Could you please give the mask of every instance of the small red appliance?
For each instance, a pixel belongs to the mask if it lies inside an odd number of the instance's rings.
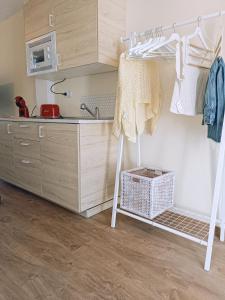
[[[25,101],[21,96],[17,96],[16,98],[15,96],[15,99],[17,107],[19,107],[19,117],[29,118],[29,111]]]
[[[60,118],[60,110],[58,105],[54,104],[42,104],[40,108],[40,116],[44,118]]]

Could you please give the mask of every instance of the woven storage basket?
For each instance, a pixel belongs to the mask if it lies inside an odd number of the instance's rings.
[[[122,209],[126,210],[149,219],[153,219],[157,216],[173,206],[174,188],[175,180],[175,176],[174,172],[161,170],[157,170],[144,168],[139,168],[121,172],[121,178],[122,182],[121,199],[121,203],[120,205]]]

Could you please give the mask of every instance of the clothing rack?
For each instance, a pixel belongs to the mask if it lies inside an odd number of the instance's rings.
[[[205,271],[210,271],[212,253],[216,224],[220,225],[220,241],[225,242],[225,197],[221,197],[224,164],[225,160],[225,118],[224,118],[221,138],[221,142],[219,145],[219,149],[217,167],[211,211],[211,216],[209,220],[205,220],[201,217],[188,212],[181,212],[177,209],[171,209],[159,216],[152,220],[141,217],[122,209],[118,208],[119,187],[124,145],[124,134],[120,136],[118,152],[116,173],[114,194],[111,227],[115,229],[117,212],[164,230],[175,234],[207,247],[204,267]],[[175,23],[171,26],[160,27],[162,31],[173,29],[176,27],[180,27],[205,20],[225,15],[225,11],[222,11],[188,20],[180,23]],[[137,138],[137,166],[141,167],[141,150],[140,135]],[[121,38],[121,41],[125,42],[130,41],[134,37],[139,37],[147,34],[151,31],[146,31],[139,33],[132,33],[130,38]],[[189,222],[190,226],[187,228],[181,226],[183,221]],[[219,204],[221,211],[220,220],[217,220],[217,215]]]
[[[201,16],[199,16],[196,18],[189,19],[185,21],[176,23],[176,22],[171,25],[165,26],[159,26],[146,31],[141,32],[137,33],[138,32],[132,32],[130,36],[131,37],[121,37],[121,42],[126,42],[130,41],[130,43],[133,39],[142,37],[150,34],[154,30],[159,30],[164,32],[165,31],[174,30],[179,27],[182,27],[196,23],[200,24],[201,21],[205,21],[211,19],[224,16],[225,14],[225,10],[222,10],[215,13],[210,14]]]

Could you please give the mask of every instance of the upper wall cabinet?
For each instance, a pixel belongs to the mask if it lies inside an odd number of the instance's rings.
[[[26,41],[33,39],[52,31],[56,31],[56,44],[58,60],[58,72],[45,75],[44,78],[49,79],[57,79],[79,75],[93,74],[115,70],[118,66],[118,60],[120,49],[120,37],[124,35],[125,31],[125,14],[126,0],[38,0],[30,0],[25,7],[25,27]]]
[[[54,7],[54,18],[57,37],[57,51],[59,58],[59,69],[65,69],[92,63],[96,62],[98,59],[98,34],[97,30],[98,26],[98,18],[97,16],[98,0],[56,0]]]
[[[54,0],[30,0],[24,7],[25,29],[25,37],[26,41],[28,41],[45,34],[50,32],[54,30],[53,17],[52,11]]]

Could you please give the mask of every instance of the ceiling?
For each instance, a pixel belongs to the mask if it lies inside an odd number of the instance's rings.
[[[18,11],[23,5],[25,1],[23,0],[0,0],[0,22],[6,19]]]

